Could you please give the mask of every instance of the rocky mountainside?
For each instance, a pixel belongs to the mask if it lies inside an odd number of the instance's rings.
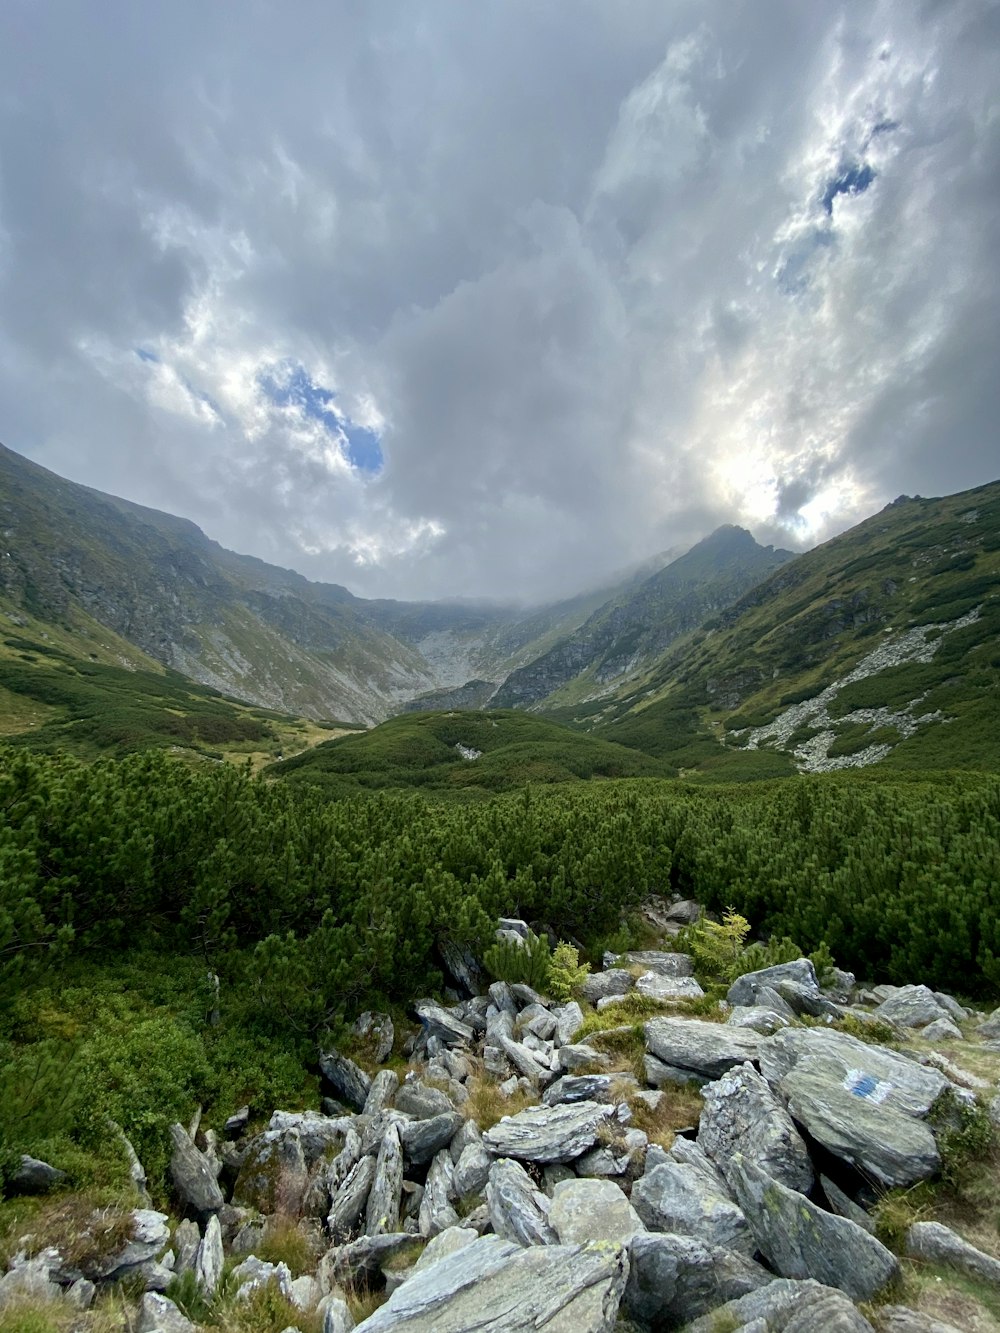
[[[708,617],[722,611],[776,570],[795,558],[792,552],[759,546],[747,530],[725,525],[662,569],[599,608],[581,626],[531,663],[511,673],[493,698],[493,707],[516,707],[565,704],[609,693],[616,682],[659,659],[675,642],[697,628]]]
[[[860,987],[852,975],[801,958],[737,976],[723,1001],[710,1001],[695,973],[697,959],[671,945],[680,922],[698,919],[698,904],[659,900],[646,907],[663,932],[657,948],[614,956],[557,1001],[522,982],[484,984],[477,962],[459,949],[446,961],[466,1000],[414,1002],[419,1029],[400,1033],[388,1014],[362,1013],[351,1033],[351,1056],[327,1046],[318,1057],[327,1095],[321,1112],[279,1110],[258,1127],[243,1106],[219,1130],[173,1123],[170,1174],[177,1226],[149,1203],[142,1163],[130,1153],[139,1208],[52,1212],[56,1229],[22,1236],[0,1281],[0,1319],[24,1309],[87,1311],[99,1294],[120,1283],[140,1308],[118,1307],[139,1333],[187,1333],[217,1327],[308,1333],[466,1333],[471,1327],[501,1333],[620,1333],[677,1329],[758,1333],[948,1333],[995,1330],[1000,1289],[1000,1243],[968,1202],[969,1176],[994,1213],[997,1200],[996,1124],[1000,1121],[1000,1010],[989,1018],[924,985]],[[26,1156],[8,1188],[35,1193],[61,1188],[60,1170]],[[501,920],[497,938],[527,958],[534,944],[524,921]],[[58,1232],[58,1218],[74,1218],[72,1235]],[[278,1255],[279,1235],[296,1269]]]

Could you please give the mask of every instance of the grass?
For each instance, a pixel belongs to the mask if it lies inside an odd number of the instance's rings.
[[[632,1095],[627,1100],[632,1113],[632,1126],[646,1133],[649,1141],[669,1150],[672,1145],[677,1131],[697,1123],[703,1108],[703,1101],[699,1092],[694,1086],[671,1085],[663,1089],[663,1095],[654,1111],[642,1099]]]
[[[378,1290],[367,1287],[362,1287],[355,1289],[349,1289],[346,1294],[346,1302],[356,1325],[360,1325],[364,1320],[368,1318],[389,1299],[389,1295],[384,1289]],[[308,1333],[303,1328],[302,1333]]]
[[[0,1310],[0,1333],[121,1333],[126,1326],[123,1322],[123,1310],[115,1292],[105,1296],[99,1296],[93,1308],[84,1315],[63,1298],[48,1300],[17,1296]]]
[[[255,1255],[265,1262],[286,1264],[294,1278],[315,1271],[321,1252],[316,1236],[301,1226],[295,1218],[279,1213],[269,1218],[261,1241],[255,1247]]]
[[[520,1087],[509,1097],[504,1097],[499,1090],[499,1085],[485,1075],[478,1075],[469,1079],[466,1084],[469,1096],[459,1109],[464,1116],[475,1121],[484,1132],[494,1126],[504,1117],[514,1115],[538,1103],[539,1098]]]
[[[131,1204],[102,1192],[86,1191],[31,1200],[20,1198],[7,1201],[0,1207],[0,1251],[6,1259],[22,1247],[31,1256],[50,1246],[56,1246],[68,1264],[91,1276],[103,1260],[121,1250],[132,1237]]]

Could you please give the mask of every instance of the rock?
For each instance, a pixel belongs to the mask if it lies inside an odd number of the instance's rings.
[[[542,1097],[543,1104],[547,1106],[590,1100],[607,1102],[611,1100],[611,1090],[622,1082],[627,1077],[619,1074],[589,1074],[580,1076],[563,1076],[547,1088]]]
[[[456,1197],[460,1200],[468,1196],[481,1194],[485,1189],[493,1159],[480,1142],[468,1145],[463,1151],[455,1167],[454,1186]]]
[[[726,1020],[727,1025],[750,1028],[763,1035],[770,1035],[781,1028],[787,1026],[791,1020],[772,1009],[756,1006],[752,1007],[738,1006],[733,1008]]]
[[[635,980],[630,972],[623,969],[613,969],[588,975],[580,988],[580,992],[589,1003],[594,1004],[602,998],[623,996],[633,989]]]
[[[932,1042],[963,1040],[963,1035],[960,1028],[948,1017],[942,1017],[933,1021],[923,1028],[920,1034],[923,1039]]]
[[[647,1050],[665,1065],[687,1070],[710,1079],[718,1079],[732,1066],[756,1059],[762,1039],[754,1031],[693,1019],[659,1017],[649,1020],[644,1026]]]
[[[419,1210],[418,1222],[420,1235],[429,1238],[450,1227],[458,1224],[459,1220],[451,1202],[454,1197],[454,1177],[455,1167],[448,1150],[442,1150],[434,1158],[429,1169]]]
[[[519,1030],[528,1031],[542,1040],[549,1040],[555,1034],[557,1026],[557,1019],[555,1014],[543,1005],[527,1006],[519,1015],[516,1026]]]
[[[628,1316],[656,1329],[676,1328],[724,1303],[757,1290],[771,1281],[771,1275],[749,1259],[687,1236],[638,1234],[628,1243],[629,1275],[622,1307]]]
[[[562,1245],[584,1244],[591,1241],[601,1241],[616,1245],[625,1245],[633,1236],[645,1231],[645,1226],[621,1189],[610,1181],[595,1179],[565,1180],[555,1186],[551,1199],[548,1220]]]
[[[488,990],[489,997],[495,1007],[499,1012],[506,1013],[512,1018],[516,1018],[518,1010],[517,1002],[508,983],[502,981],[498,981],[491,984]]]
[[[273,1283],[286,1299],[291,1299],[291,1274],[287,1265],[282,1262],[275,1264],[263,1261],[251,1254],[232,1270],[232,1276],[237,1288],[237,1298],[246,1299],[254,1292],[267,1285]]]
[[[827,998],[839,1004],[847,1005],[851,1003],[855,993],[857,984],[855,975],[838,967],[832,966],[824,973],[821,988],[822,994]]]
[[[299,1213],[309,1181],[307,1164],[298,1130],[270,1129],[253,1140],[247,1153],[233,1189],[233,1202],[266,1213],[278,1212]]]
[[[395,1256],[412,1248],[419,1243],[412,1234],[401,1232],[373,1236],[363,1235],[347,1244],[342,1245],[334,1254],[329,1269],[329,1277],[335,1283],[346,1288],[366,1285],[379,1278],[381,1268]]]
[[[755,1243],[747,1218],[728,1193],[695,1167],[684,1162],[670,1161],[647,1172],[633,1185],[631,1197],[632,1206],[649,1231],[693,1237],[713,1246],[750,1257],[754,1254]]]
[[[346,1301],[332,1293],[323,1297],[317,1307],[317,1313],[323,1317],[322,1333],[352,1333],[356,1326]]]
[[[665,977],[678,979],[692,977],[694,972],[693,961],[690,955],[679,952],[645,950],[641,951],[630,951],[614,958],[614,962],[619,962],[625,965],[640,966],[648,972],[652,972]]]
[[[148,1277],[149,1271],[157,1257],[167,1249],[170,1239],[170,1234],[167,1214],[147,1209],[132,1209],[131,1214],[131,1237],[122,1248],[105,1254],[88,1268],[84,1275],[93,1280],[117,1281],[141,1271]],[[168,1271],[164,1286],[172,1276]]]
[[[405,1128],[414,1121],[408,1114],[391,1108],[386,1108],[369,1118],[360,1116],[355,1119],[355,1123],[361,1132],[360,1143],[360,1155],[377,1156],[383,1138],[390,1128],[395,1127],[401,1138]]]
[[[558,1051],[558,1068],[565,1072],[572,1072],[589,1066],[608,1067],[611,1062],[608,1055],[585,1043],[568,1043],[561,1046]]]
[[[428,1119],[446,1113],[454,1112],[454,1106],[449,1098],[437,1088],[430,1087],[411,1074],[407,1076],[395,1096],[394,1104],[396,1109],[411,1115],[417,1119]]]
[[[777,990],[781,982],[788,981],[796,983],[818,999],[822,998],[813,964],[808,958],[801,958],[790,962],[775,965],[742,975],[731,986],[725,999],[732,1005],[753,1005],[756,1001],[756,992],[761,986]]]
[[[911,1225],[906,1233],[905,1251],[908,1256],[930,1262],[949,1265],[981,1281],[1000,1288],[1000,1261],[975,1248],[946,1226],[933,1222],[918,1222]]]
[[[204,1157],[195,1147],[183,1126],[176,1122],[168,1128],[174,1146],[170,1162],[170,1173],[175,1192],[185,1207],[202,1216],[218,1211],[224,1206],[225,1200],[216,1178]]]
[[[628,1271],[624,1252],[607,1247],[554,1247],[521,1249],[497,1236],[483,1237],[411,1277],[365,1323],[365,1333],[404,1330],[408,1333],[464,1333],[473,1328],[485,1329],[484,1312],[494,1330],[513,1333],[612,1333]]]
[[[486,1188],[486,1198],[491,1222],[497,1235],[523,1246],[556,1244],[559,1238],[549,1221],[550,1201],[537,1189],[521,1164],[509,1159],[502,1159],[493,1163]]]
[[[21,1259],[12,1269],[0,1276],[0,1311],[9,1305],[25,1299],[43,1301],[54,1300],[60,1295],[60,1288],[49,1275],[59,1264],[59,1253],[54,1250],[48,1250],[30,1260]]]
[[[800,1060],[778,1084],[793,1119],[828,1151],[886,1188],[907,1187],[936,1173],[941,1163],[935,1137],[925,1123],[892,1106],[890,1089],[860,1069],[845,1071],[839,1060],[817,1054]]]
[[[385,1135],[378,1153],[375,1173],[366,1208],[366,1230],[369,1235],[396,1232],[399,1228],[399,1221],[403,1171],[403,1155],[398,1130],[393,1125]]]
[[[524,921],[520,919],[506,918],[501,917],[498,922],[498,930],[516,934],[522,941],[527,941],[530,932],[528,924]]]
[[[485,985],[485,976],[479,962],[470,949],[457,943],[450,939],[445,938],[437,940],[437,950],[443,966],[461,989],[471,996],[475,996],[481,993]]]
[[[658,1001],[667,1001],[686,998],[700,998],[704,996],[704,991],[698,982],[692,977],[675,977],[664,975],[650,970],[638,978],[635,983],[635,992]]]
[[[582,1010],[579,1004],[574,1000],[552,1011],[556,1021],[555,1041],[557,1046],[561,1047],[570,1044],[582,1027],[584,1022]]]
[[[428,1119],[416,1120],[403,1125],[399,1132],[405,1160],[418,1164],[428,1162],[442,1148],[449,1144],[464,1122],[460,1113],[452,1110],[446,1113],[436,1115]]]
[[[543,1163],[571,1161],[596,1144],[602,1126],[609,1127],[628,1113],[626,1107],[615,1107],[588,1101],[553,1107],[533,1107],[511,1117],[506,1117],[483,1135],[483,1143],[487,1150],[495,1156],[511,1157]]]
[[[548,1068],[542,1065],[533,1052],[525,1045],[502,1035],[499,1039],[500,1047],[511,1064],[526,1077],[537,1087],[543,1084],[550,1072]]]
[[[686,1086],[690,1085],[701,1086],[707,1084],[709,1080],[705,1075],[700,1075],[689,1069],[683,1069],[667,1064],[647,1052],[643,1061],[646,1080],[655,1090],[670,1086]]]
[[[719,1333],[720,1329],[744,1330],[748,1333],[818,1333],[874,1333],[872,1326],[840,1290],[812,1280],[801,1281],[780,1279],[771,1282],[746,1296],[728,1302],[710,1314],[706,1314],[689,1325],[684,1333]]]
[[[928,1315],[914,1311],[902,1305],[881,1306],[879,1313],[879,1325],[880,1333],[963,1333],[956,1326],[944,1323]]]
[[[843,1078],[857,1074],[859,1079],[871,1079],[876,1083],[875,1094],[883,1099],[880,1104],[890,1106],[913,1117],[924,1118],[939,1095],[950,1086],[947,1079],[936,1069],[923,1066],[897,1052],[864,1042],[847,1034],[820,1028],[783,1030],[761,1044],[759,1055],[761,1072],[774,1089],[793,1067],[806,1056],[829,1056],[840,1064]]]
[[[199,1244],[193,1266],[199,1288],[207,1296],[213,1296],[217,1289],[222,1275],[224,1261],[224,1252],[221,1226],[217,1215],[213,1214],[207,1224],[204,1237]]]
[[[413,1006],[427,1036],[437,1036],[445,1046],[464,1045],[471,1045],[474,1035],[472,1027],[449,1011],[431,1001],[422,1001]]]
[[[876,1228],[874,1220],[865,1210],[826,1176],[820,1175],[820,1185],[832,1212],[849,1219],[874,1235]]]
[[[463,1226],[452,1226],[440,1232],[429,1241],[414,1264],[411,1273],[418,1273],[464,1248],[476,1240],[477,1235],[476,1231]]]
[[[741,1152],[774,1179],[806,1195],[812,1187],[814,1175],[807,1147],[788,1113],[772,1092],[767,1083],[750,1063],[732,1069],[721,1079],[702,1089],[705,1106],[699,1121],[698,1144],[726,1177],[729,1162],[736,1152]]]
[[[750,1161],[737,1154],[729,1171],[729,1180],[756,1239],[757,1246],[767,1263],[782,1277],[808,1278],[839,1288],[856,1301],[868,1300],[899,1275],[899,1262],[875,1237],[849,1220],[826,1212],[797,1192],[775,1181]]]
[[[389,1057],[392,1051],[395,1034],[391,1017],[385,1013],[364,1011],[351,1027],[354,1035],[370,1043],[371,1047],[371,1060],[378,1065],[383,1064]]]
[[[367,1116],[374,1115],[383,1110],[392,1102],[399,1088],[399,1077],[393,1070],[383,1069],[376,1074],[371,1084],[362,1113]]]
[[[173,1301],[157,1293],[147,1292],[142,1298],[138,1312],[137,1333],[196,1333],[195,1325],[185,1317]]]
[[[365,1156],[358,1161],[334,1195],[327,1221],[329,1231],[335,1241],[342,1241],[353,1233],[365,1211],[369,1195],[376,1171],[376,1158]]]
[[[521,1008],[533,1004],[545,1005],[547,1002],[544,996],[525,983],[513,983],[510,987],[511,993]]]
[[[342,1143],[352,1123],[351,1117],[332,1118],[314,1111],[301,1112],[274,1111],[264,1135],[278,1136],[294,1134],[299,1140],[307,1165],[311,1165],[321,1157],[326,1156],[332,1148],[337,1147]]]
[[[703,909],[700,904],[693,900],[687,899],[680,899],[673,902],[666,907],[664,914],[665,920],[682,925],[695,924],[701,917]]]
[[[173,1247],[175,1254],[175,1271],[179,1275],[186,1271],[194,1269],[201,1238],[197,1224],[190,1220],[184,1219],[179,1222],[173,1237]]]
[[[316,1309],[321,1298],[321,1293],[319,1284],[314,1277],[308,1274],[304,1274],[291,1282],[290,1300],[298,1309],[308,1313]]]
[[[250,1114],[249,1105],[245,1105],[227,1119],[224,1125],[224,1134],[229,1139],[238,1139],[244,1132],[249,1124]]]
[[[907,985],[896,990],[894,994],[878,1006],[874,1012],[874,1017],[901,1027],[918,1028],[948,1016],[932,991],[926,985]]]
[[[37,1158],[22,1153],[19,1165],[6,1181],[4,1188],[9,1195],[37,1194],[42,1193],[60,1184],[67,1179],[65,1172]]]
[[[319,1061],[321,1072],[333,1089],[337,1097],[357,1111],[362,1111],[370,1089],[371,1079],[356,1063],[334,1051],[320,1054]]]
[[[448,1144],[453,1161],[456,1165],[465,1149],[472,1145],[481,1145],[482,1134],[476,1122],[471,1119],[465,1119]]]
[[[90,1309],[96,1296],[97,1289],[94,1283],[85,1278],[79,1278],[66,1289],[65,1296],[70,1305],[81,1311],[86,1311]]]
[[[966,1009],[952,996],[946,993],[936,991],[932,993],[939,1004],[955,1023],[959,1024],[971,1017],[971,1011]]]

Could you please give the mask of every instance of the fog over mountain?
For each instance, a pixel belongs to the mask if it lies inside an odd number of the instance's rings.
[[[940,495],[997,476],[1000,137],[997,98],[1000,9],[990,0],[808,5],[785,0],[636,0],[625,6],[586,0],[442,0],[239,5],[7,0],[0,24],[0,439],[70,479],[194,520],[222,544],[372,597],[488,596],[543,600],[573,593],[658,550],[682,551],[723,522],[747,526],[759,541],[800,550],[843,529],[903,491]]]

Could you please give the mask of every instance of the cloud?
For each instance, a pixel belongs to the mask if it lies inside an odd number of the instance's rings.
[[[371,595],[548,597],[570,593],[651,552],[691,543],[720,521],[741,522],[763,538],[801,547],[830,535],[902,492],[942,493],[996,476],[1000,125],[995,116],[999,11],[986,0],[907,6],[694,3],[609,8],[593,0],[368,6],[301,5],[297,22],[266,0],[234,24],[229,7],[178,3],[136,19],[132,5],[13,2],[0,16],[0,432],[6,444],[73,478],[192,518],[223,543]]]

